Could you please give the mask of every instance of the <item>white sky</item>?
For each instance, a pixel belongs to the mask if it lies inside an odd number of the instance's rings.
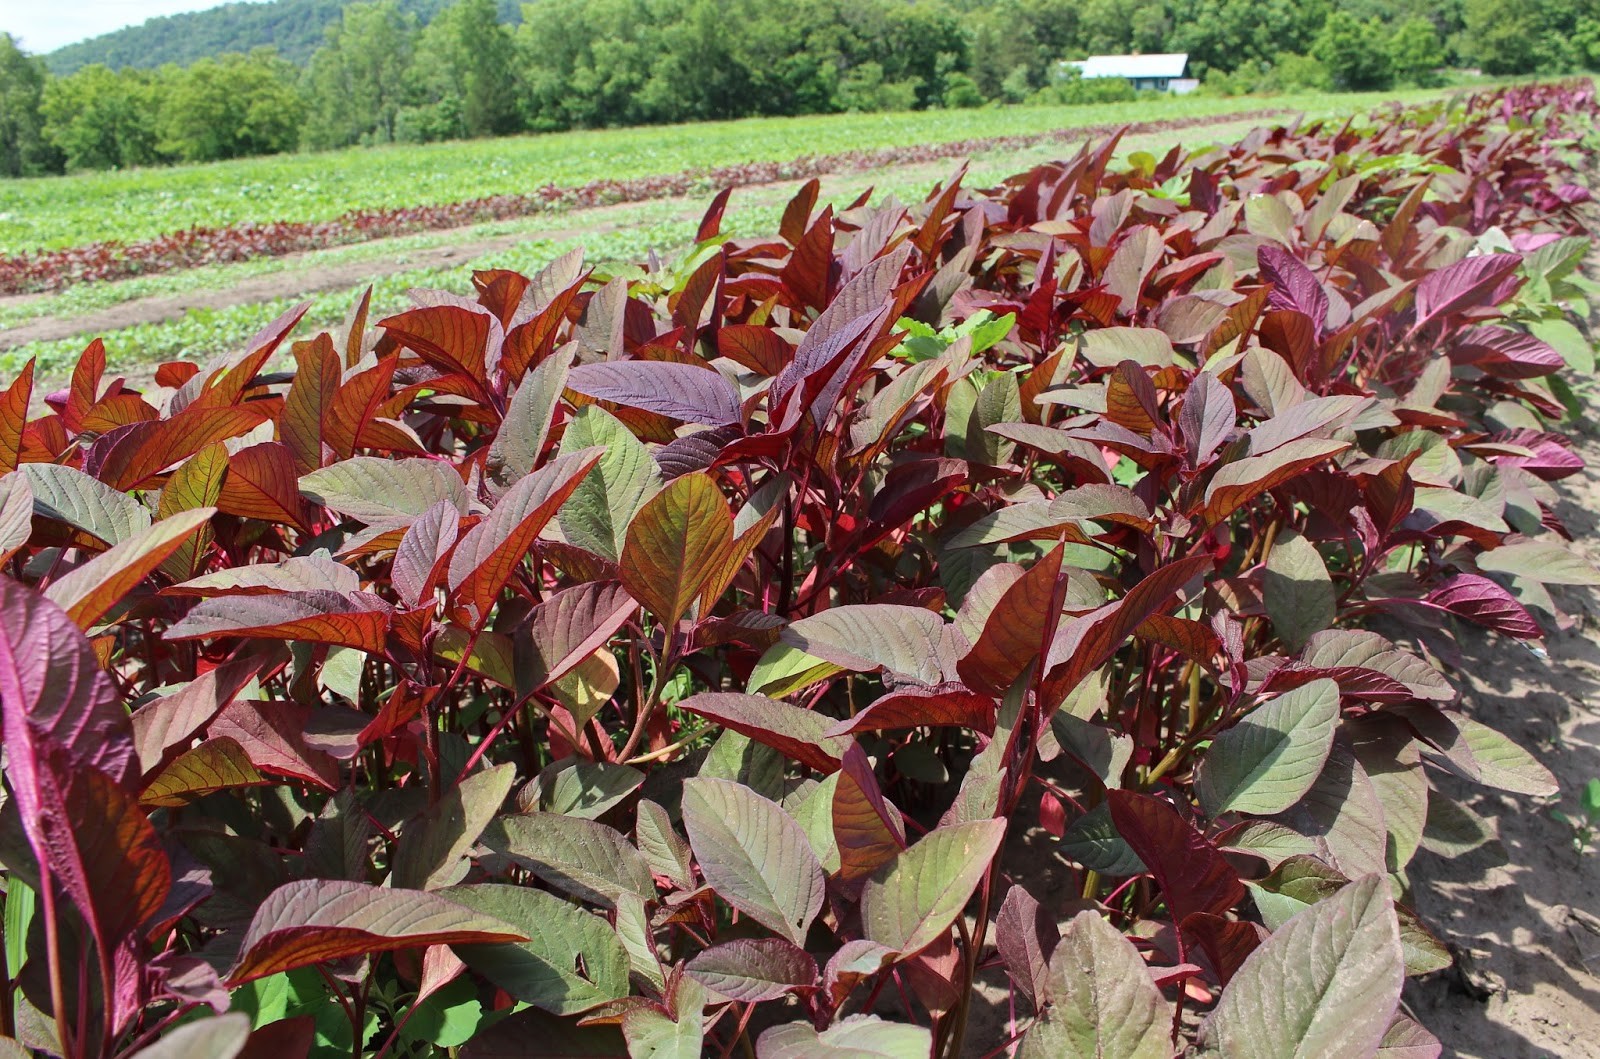
[[[45,53],[63,45],[108,32],[129,25],[139,24],[152,17],[213,7],[224,0],[0,0],[0,31],[8,32],[19,39],[24,50],[36,53]]]

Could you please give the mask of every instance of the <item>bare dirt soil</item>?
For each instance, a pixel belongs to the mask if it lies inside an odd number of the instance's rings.
[[[1486,1059],[1532,1059],[1600,1056],[1600,850],[1574,851],[1569,828],[1550,817],[1549,803],[1465,785],[1451,792],[1498,828],[1499,843],[1450,860],[1420,851],[1411,874],[1417,912],[1455,949],[1457,967],[1409,983],[1405,998],[1419,1020],[1441,1039],[1446,1055]],[[1465,669],[1454,674],[1467,712],[1518,741],[1551,770],[1562,784],[1561,805],[1574,814],[1577,791],[1591,778],[1600,777],[1600,597],[1588,590],[1568,590],[1560,598],[1575,624],[1547,641],[1548,661],[1509,640],[1471,632],[1460,639]],[[1563,498],[1559,513],[1574,536],[1573,549],[1600,566],[1600,440],[1588,437],[1580,447],[1588,469],[1558,485]],[[1590,404],[1590,423],[1600,414],[1599,402]]]

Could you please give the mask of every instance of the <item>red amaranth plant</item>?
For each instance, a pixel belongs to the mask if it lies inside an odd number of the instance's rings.
[[[1448,677],[1455,621],[1535,641],[1558,615],[1545,585],[1600,583],[1564,546],[1550,483],[1582,468],[1561,433],[1564,356],[1547,342],[1586,249],[1570,133],[1596,113],[1588,85],[1524,86],[1370,126],[1264,129],[1233,148],[1111,165],[1116,140],[978,192],[953,179],[916,206],[817,208],[816,182],[800,191],[771,239],[723,240],[720,196],[679,268],[597,286],[573,254],[533,276],[479,272],[473,297],[422,292],[409,312],[292,343],[293,372],[265,371],[301,315],[283,316],[234,357],[163,365],[149,394],[107,379],[99,342],[31,420],[32,368],[0,395],[0,699],[6,746],[4,1032],[61,1055],[389,1055],[464,1045],[464,1055],[517,1053],[537,1041],[589,1055],[961,1055],[978,979],[1003,980],[1018,1010],[1021,1055],[1438,1054],[1439,1044],[1399,1008],[1403,977],[1447,967],[1449,952],[1409,908],[1404,869],[1422,844],[1460,851],[1488,835],[1435,781],[1445,773],[1527,796],[1553,792],[1553,779],[1526,751],[1463,711]],[[1028,873],[1012,821],[1037,812],[1071,891],[1046,890]]]
[[[462,201],[398,208],[356,209],[328,221],[282,221],[190,228],[131,243],[107,241],[59,249],[43,249],[0,256],[0,295],[58,290],[82,283],[278,256],[389,237],[515,219],[550,210],[590,208],[610,204],[648,201],[698,193],[708,189],[741,187],[969,156],[980,152],[1021,149],[1045,143],[1082,140],[1124,132],[1151,133],[1276,117],[1282,110],[1260,109],[1232,114],[1137,123],[1127,126],[1093,125],[1033,134],[1002,136],[823,155],[804,155],[788,161],[747,163],[622,180],[595,180],[573,188],[547,184],[527,194],[505,194]]]

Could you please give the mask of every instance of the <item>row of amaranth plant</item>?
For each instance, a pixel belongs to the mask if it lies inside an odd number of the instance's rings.
[[[1044,132],[805,156],[783,161],[750,162],[639,178],[594,180],[578,186],[542,185],[532,192],[403,207],[355,209],[327,221],[277,221],[187,228],[137,242],[107,241],[56,249],[41,249],[0,256],[0,294],[58,291],[88,282],[101,282],[148,274],[273,257],[396,236],[514,219],[552,210],[580,209],[697,194],[725,187],[741,187],[964,157],[980,152],[1016,150],[1047,143],[1090,139],[1127,131],[1147,134],[1276,117],[1281,110],[1260,109],[1222,115],[1143,122],[1126,126],[1090,125]]]
[[[1600,581],[1568,548],[1551,483],[1582,468],[1561,428],[1587,360],[1583,167],[1596,103],[1588,83],[1525,87],[1357,122],[1261,130],[1231,148],[1112,162],[1115,139],[982,191],[953,178],[920,202],[816,209],[817,184],[801,189],[771,239],[721,239],[722,194],[677,266],[600,284],[572,254],[533,276],[479,272],[473,296],[418,291],[412,310],[292,342],[290,312],[235,356],[162,365],[147,393],[108,376],[99,342],[33,417],[31,368],[0,396],[0,705],[5,729],[3,1029],[31,1047],[66,1056],[510,1054],[840,1056],[1161,1056],[1438,1055],[1438,1043],[1399,1008],[1403,978],[1447,967],[1450,953],[1408,906],[1407,864],[1420,846],[1460,852],[1490,836],[1436,781],[1447,774],[1533,797],[1555,786],[1531,755],[1463,710],[1449,677],[1457,621],[1536,643],[1560,616],[1547,586]],[[980,990],[1012,1018],[972,1020]]]

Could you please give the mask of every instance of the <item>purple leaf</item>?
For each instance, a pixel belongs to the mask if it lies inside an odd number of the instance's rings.
[[[1465,619],[1517,638],[1538,639],[1544,634],[1530,612],[1505,589],[1491,579],[1472,574],[1457,574],[1428,594],[1427,601]]]
[[[1471,308],[1494,305],[1498,287],[1521,263],[1522,257],[1517,254],[1492,254],[1469,257],[1428,275],[1419,282],[1416,292],[1416,328],[1420,328],[1443,315]]]
[[[1311,319],[1319,337],[1326,325],[1329,307],[1328,297],[1320,282],[1306,265],[1284,248],[1269,243],[1258,248],[1258,262],[1262,275],[1273,287],[1268,296],[1268,306],[1273,309],[1289,309],[1299,311]]]
[[[743,419],[740,398],[732,384],[714,369],[673,362],[626,360],[579,365],[570,371],[566,383],[568,388],[591,397],[653,412],[683,421],[717,427],[739,424]]]

